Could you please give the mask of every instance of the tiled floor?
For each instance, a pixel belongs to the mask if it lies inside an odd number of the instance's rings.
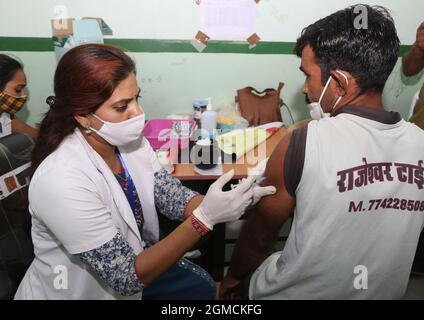
[[[408,287],[405,295],[403,299],[404,300],[424,300],[424,275],[418,276],[414,276],[412,275],[408,284]],[[217,293],[219,290],[219,284],[221,283],[217,283]],[[227,270],[227,268],[225,268],[225,273]]]

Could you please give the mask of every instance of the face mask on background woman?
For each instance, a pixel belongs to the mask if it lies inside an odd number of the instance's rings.
[[[0,111],[2,111],[7,113],[13,115],[22,109],[26,102],[28,97],[26,95],[18,97],[13,96],[8,94],[4,92],[0,92]]]

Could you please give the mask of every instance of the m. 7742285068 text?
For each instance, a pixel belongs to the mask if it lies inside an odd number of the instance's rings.
[[[394,198],[385,199],[369,200],[367,204],[365,201],[361,201],[357,202],[351,201],[349,205],[348,212],[350,213],[354,213],[367,212],[381,210],[395,210],[411,212],[424,212],[424,201],[416,200],[410,200]]]

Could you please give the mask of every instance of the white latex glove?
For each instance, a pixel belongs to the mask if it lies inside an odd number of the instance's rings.
[[[276,187],[272,186],[261,187],[260,184],[263,180],[267,179],[266,178],[262,176],[264,169],[261,174],[262,175],[255,175],[255,182],[252,187],[253,193],[253,199],[251,204],[249,205],[248,210],[255,206],[262,198],[262,197],[274,194],[276,193]]]
[[[215,224],[238,220],[244,213],[247,208],[252,204],[253,198],[253,185],[256,177],[252,176],[246,179],[230,191],[222,191],[223,186],[232,179],[234,175],[234,170],[231,170],[222,176],[211,185],[205,197],[199,206],[193,212],[196,218],[202,222],[205,226],[211,230]]]
[[[253,201],[249,209],[254,206],[260,201],[262,197],[274,194],[276,193],[276,188],[272,186],[264,187],[259,186],[260,181],[258,181],[259,180],[263,179],[263,175],[265,172],[267,164],[269,158],[266,159],[259,162],[257,166],[253,168],[249,168],[248,171],[249,177],[250,175],[254,175],[257,177],[257,182],[253,187],[254,196],[253,197]]]
[[[252,191],[253,189],[253,201],[249,207],[250,208],[254,206],[260,201],[262,197],[275,194],[276,193],[276,189],[274,186],[270,186],[262,187],[255,183],[253,186]]]

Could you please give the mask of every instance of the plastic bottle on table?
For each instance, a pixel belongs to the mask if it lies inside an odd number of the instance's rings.
[[[215,135],[215,131],[217,124],[217,113],[214,111],[212,111],[212,107],[211,98],[208,98],[208,101],[207,110],[202,113],[201,118],[202,138],[205,139],[214,139]]]

